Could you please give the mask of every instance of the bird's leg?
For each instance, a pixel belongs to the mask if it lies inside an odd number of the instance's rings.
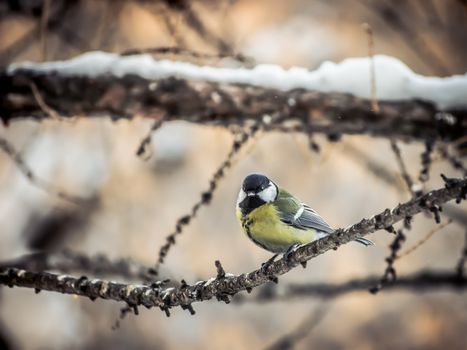
[[[291,255],[300,247],[303,245],[295,243],[290,246],[283,255],[287,263],[289,263],[291,259]]]
[[[278,254],[274,254],[273,256],[264,263],[261,266],[261,271],[263,274],[267,274],[267,270],[274,261]]]

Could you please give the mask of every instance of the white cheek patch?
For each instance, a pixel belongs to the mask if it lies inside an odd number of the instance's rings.
[[[246,197],[246,193],[245,193],[242,188],[239,193],[237,201],[237,205],[243,201]]]
[[[265,202],[268,203],[274,201],[277,195],[277,190],[275,185],[271,183],[270,182],[269,186],[260,192],[258,194],[259,198]]]

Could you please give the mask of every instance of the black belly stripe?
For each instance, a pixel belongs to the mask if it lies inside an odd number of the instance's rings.
[[[242,220],[242,225],[247,235],[255,244],[264,249],[269,251],[269,249],[263,244],[258,241],[252,236],[250,226],[252,224],[252,220],[248,218],[245,216],[243,216],[241,222]]]

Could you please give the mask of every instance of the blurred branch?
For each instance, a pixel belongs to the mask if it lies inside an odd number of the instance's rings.
[[[364,5],[368,7],[370,11],[380,17],[382,21],[398,35],[402,43],[406,45],[409,50],[413,51],[418,58],[434,71],[444,75],[449,75],[449,68],[444,61],[444,57],[440,53],[433,49],[430,44],[420,32],[417,26],[414,26],[414,19],[416,15],[412,6],[413,1],[399,1],[396,6],[392,1],[382,1],[360,0]]]
[[[374,41],[373,32],[371,26],[367,23],[363,23],[363,27],[367,34],[368,42],[368,55],[370,59],[370,77],[371,83],[370,81],[371,91],[371,110],[375,113],[379,113],[379,108],[377,99],[376,80],[376,74],[374,58]]]
[[[421,167],[418,179],[420,181],[423,183],[427,182],[429,178],[432,161],[432,156],[434,149],[434,141],[430,140],[426,140],[425,143],[425,150],[421,155]]]
[[[235,296],[234,302],[268,302],[281,300],[285,300],[289,301],[294,299],[301,300],[304,298],[314,298],[331,299],[355,292],[368,292],[369,289],[380,281],[381,277],[376,275],[363,278],[354,279],[341,283],[292,283],[272,288],[272,285],[266,285],[260,289],[258,294],[252,298],[242,295]],[[460,276],[454,271],[441,271],[426,270],[404,276],[399,276],[398,279],[385,286],[384,291],[390,291],[405,290],[419,292],[430,290],[446,289],[463,290],[467,289],[467,278],[464,276]]]
[[[122,278],[139,280],[143,279],[147,272],[147,266],[137,263],[129,259],[120,258],[113,260],[102,254],[90,256],[67,250],[60,253],[51,254],[42,252],[25,255],[16,259],[8,261],[0,262],[0,268],[16,268],[35,272],[46,271],[58,271],[62,273],[80,272],[96,276],[118,276]]]
[[[443,144],[442,144],[438,147],[439,153],[440,151],[441,156],[449,162],[453,168],[461,172],[464,177],[467,177],[467,166],[464,165],[460,159],[449,152],[447,145]]]
[[[465,236],[465,240],[463,249],[461,253],[461,256],[457,264],[457,273],[459,277],[466,278],[465,269],[465,265],[467,261],[467,231],[466,229]]]
[[[11,287],[16,286],[46,290],[89,297],[93,300],[97,298],[109,299],[126,302],[129,306],[142,305],[149,308],[156,306],[160,308],[170,315],[169,308],[179,306],[193,313],[192,302],[199,302],[216,298],[225,302],[229,302],[232,295],[244,290],[250,291],[254,288],[273,280],[277,281],[277,276],[282,275],[301,264],[331,249],[335,249],[344,244],[379,230],[386,228],[407,217],[429,210],[430,206],[440,205],[453,199],[459,202],[467,197],[467,179],[448,179],[444,177],[446,183],[444,188],[431,191],[426,194],[399,205],[392,210],[387,209],[371,218],[362,220],[358,223],[345,229],[339,229],[333,234],[298,248],[286,259],[282,258],[274,262],[266,269],[261,269],[235,276],[224,272],[217,263],[217,276],[205,281],[200,281],[191,286],[184,282],[177,288],[164,288],[163,282],[156,282],[149,285],[136,285],[119,283],[96,279],[90,280],[84,276],[80,278],[43,272],[34,272],[11,268],[0,268],[0,283]],[[456,283],[459,283],[459,274],[456,274]]]
[[[174,55],[187,56],[192,58],[201,59],[214,59],[218,60],[226,58],[230,58],[243,63],[253,63],[254,59],[250,57],[245,56],[241,53],[237,54],[211,54],[193,50],[191,50],[176,46],[167,46],[165,47],[159,47],[140,49],[130,49],[125,51],[121,53],[122,56],[126,56],[144,54],[158,54],[162,55],[167,54]]]
[[[361,165],[371,174],[377,179],[392,187],[393,187],[399,191],[405,191],[405,186],[399,176],[392,169],[390,170],[381,160],[381,156],[376,159],[372,159],[367,153],[370,153],[362,150],[351,143],[343,141],[344,145],[342,151],[346,156],[350,157],[354,161]]]
[[[47,60],[47,28],[50,14],[50,10],[51,0],[43,0],[42,9],[42,11],[40,23],[40,38],[42,54],[42,60],[45,61]]]
[[[370,100],[343,93],[327,93],[298,89],[287,91],[237,84],[225,84],[169,78],[149,80],[133,75],[118,77],[106,75],[92,77],[80,76],[65,76],[58,74],[46,74],[25,70],[17,70],[11,74],[0,70],[0,116],[5,124],[19,118],[43,119],[50,117],[38,104],[30,88],[32,82],[36,85],[44,103],[63,117],[76,115],[97,116],[109,115],[114,119],[126,118],[130,119],[137,115],[149,117],[156,113],[167,115],[167,120],[184,120],[196,123],[215,125],[242,125],[248,120],[253,120],[277,113],[281,113],[281,120],[272,122],[264,129],[291,132],[323,133],[336,138],[343,134],[365,134],[390,138],[402,138],[415,140],[440,139],[447,141],[456,140],[467,134],[467,110],[460,110],[439,112],[433,104],[416,100],[395,102],[379,101],[379,114],[372,113]]]
[[[383,274],[378,283],[370,289],[370,292],[374,294],[378,293],[382,288],[388,284],[393,283],[397,278],[396,269],[395,271],[394,264],[395,260],[397,259],[398,253],[406,239],[406,234],[411,228],[411,216],[406,216],[404,219],[404,223],[403,227],[397,230],[397,233],[392,225],[385,229],[388,231],[396,234],[396,235],[389,247],[390,249],[390,254],[385,260],[387,265]]]
[[[157,275],[160,265],[164,262],[165,258],[172,246],[176,243],[175,238],[183,232],[183,228],[188,225],[195,216],[201,207],[209,204],[217,187],[220,180],[224,177],[226,172],[231,168],[234,157],[239,153],[241,149],[259,130],[259,124],[255,123],[250,129],[241,131],[234,134],[234,141],[230,150],[226,158],[212,176],[209,182],[209,189],[201,193],[201,197],[192,207],[191,212],[179,218],[176,223],[175,230],[166,237],[166,243],[160,247],[155,267],[148,270],[149,275]]]
[[[24,160],[20,153],[16,151],[12,144],[5,139],[0,137],[0,149],[4,151],[10,158],[15,164],[20,171],[32,184],[48,193],[57,197],[63,200],[76,204],[82,204],[86,203],[89,199],[70,194],[62,190],[57,188],[51,183],[49,183],[37,177]]]
[[[467,227],[467,214],[466,210],[463,210],[463,209],[456,206],[447,205],[443,207],[443,211],[444,215],[458,223],[460,225]]]
[[[402,177],[407,187],[407,189],[411,194],[413,196],[418,196],[421,192],[414,183],[411,176],[410,175],[407,170],[407,168],[403,159],[402,156],[400,148],[395,140],[392,139],[390,140],[391,148],[396,158],[399,169]]]
[[[302,321],[298,327],[288,334],[281,337],[270,346],[265,349],[270,350],[287,350],[294,349],[295,345],[300,341],[309,335],[319,324],[326,315],[329,310],[329,304],[320,304],[309,316]]]
[[[144,160],[149,160],[152,155],[152,153],[149,148],[150,142],[151,144],[152,134],[155,132],[163,125],[164,121],[164,116],[162,116],[155,121],[154,121],[148,133],[142,140],[140,143],[136,152],[136,155]]]
[[[437,226],[436,226],[423,237],[423,238],[406,250],[395,256],[395,260],[406,256],[411,254],[412,253],[425,243],[438,232],[453,222],[453,220],[451,219],[447,219],[449,220],[444,223]]]
[[[233,51],[230,45],[223,39],[219,37],[206,27],[196,11],[192,8],[192,1],[188,0],[178,0],[174,1],[170,0],[163,0],[162,2],[166,3],[167,7],[172,10],[177,11],[183,16],[184,20],[188,27],[192,29],[202,40],[216,48],[217,51],[224,54],[228,54]]]
[[[45,33],[55,33],[61,39],[62,43],[83,50],[87,47],[87,43],[85,39],[81,39],[77,34],[76,30],[67,28],[66,25],[70,17],[76,14],[80,4],[80,0],[56,1],[50,1],[50,6],[46,4],[50,0],[44,0],[44,7],[38,2],[29,2],[17,3],[18,6],[23,4],[24,8],[19,8],[17,12],[27,16],[31,15],[29,12],[35,13],[26,5],[39,5],[41,9],[39,21],[28,31],[10,45],[0,51],[0,66],[5,65],[13,60],[37,42],[41,42],[41,48],[44,49],[45,45]],[[42,10],[46,10],[46,14],[42,13]]]

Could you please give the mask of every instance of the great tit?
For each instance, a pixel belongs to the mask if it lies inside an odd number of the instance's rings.
[[[237,201],[236,215],[246,235],[257,245],[275,254],[272,260],[280,253],[287,255],[298,246],[321,238],[335,231],[312,208],[305,204],[285,190],[279,187],[272,181],[262,174],[250,174],[244,180]],[[374,244],[370,241],[359,237],[356,241],[366,246]]]

